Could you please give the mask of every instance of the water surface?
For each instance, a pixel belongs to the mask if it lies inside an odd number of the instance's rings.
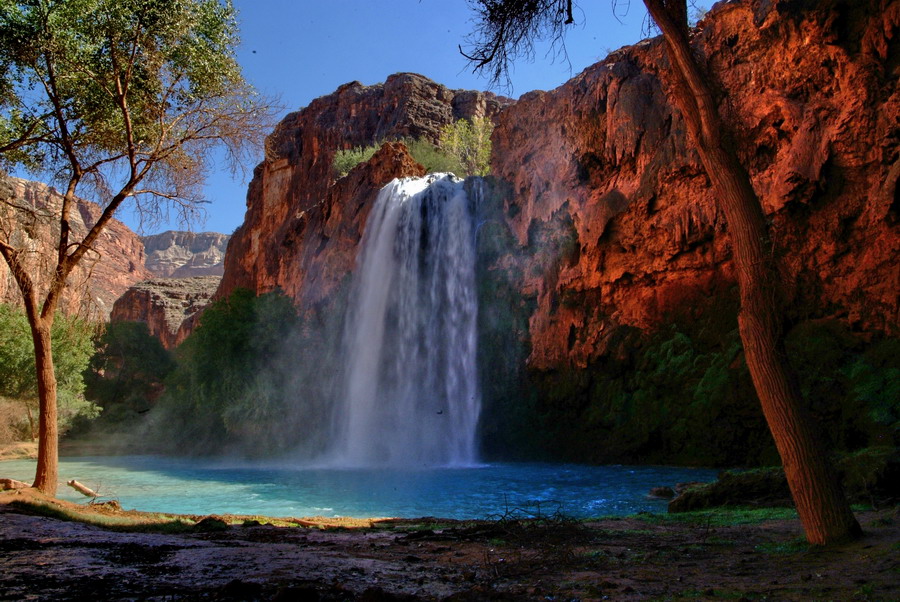
[[[496,518],[510,511],[549,514],[557,512],[576,518],[630,514],[643,511],[666,512],[666,502],[646,498],[651,487],[686,481],[706,481],[715,479],[715,470],[662,467],[497,463],[464,468],[392,469],[325,469],[176,459],[147,456],[65,458],[60,461],[60,483],[74,478],[95,490],[106,499],[116,499],[125,508],[145,511],[196,514],[226,513],[277,516],[417,517],[430,516],[463,519]],[[0,461],[0,476],[29,481],[34,477],[35,461],[26,460]],[[84,503],[87,499],[62,483],[57,494],[63,499]]]

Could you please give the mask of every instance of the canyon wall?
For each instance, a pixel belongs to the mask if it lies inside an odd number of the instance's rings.
[[[773,450],[746,372],[736,331],[737,295],[728,230],[679,115],[665,100],[667,56],[659,38],[621,49],[553,91],[528,93],[514,103],[482,93],[451,91],[420,76],[400,73],[377,87],[351,83],[284,119],[269,141],[269,158],[257,168],[248,193],[246,219],[229,243],[219,298],[240,286],[261,293],[281,288],[302,312],[320,321],[338,321],[358,242],[377,189],[392,178],[421,171],[402,146],[394,143],[338,181],[330,171],[335,151],[386,139],[436,136],[440,125],[461,117],[487,115],[496,121],[489,193],[479,210],[480,362],[484,400],[481,436],[486,455],[597,461],[748,463],[773,461]],[[861,3],[750,0],[718,3],[694,29],[693,44],[719,82],[721,112],[764,207],[783,272],[790,330],[820,324],[841,346],[843,371],[866,347],[900,335],[898,227],[900,162],[899,4],[868,0]],[[813,328],[798,338],[796,362],[809,361],[811,373],[829,365],[807,342],[824,331]],[[827,382],[842,392],[861,385],[845,375]],[[867,358],[876,374],[888,361]],[[806,393],[819,404],[815,384]]]
[[[565,460],[727,464],[778,463],[743,360],[736,329],[737,291],[728,230],[706,176],[686,136],[681,116],[665,101],[667,55],[659,37],[619,50],[554,91],[529,93],[501,113],[493,139],[494,194],[482,233],[482,366],[487,368],[483,441],[489,454],[501,456],[508,450]],[[858,374],[898,374],[898,366],[883,359],[894,354],[900,327],[900,262],[898,224],[900,213],[900,93],[898,87],[900,3],[747,1],[717,4],[693,31],[694,50],[706,58],[721,87],[721,111],[767,215],[785,289],[790,353],[814,412],[829,426],[829,443],[842,450],[865,444],[891,444],[891,418],[877,425],[872,408],[859,400],[890,392],[889,380],[860,381]],[[896,401],[884,400],[887,416],[896,413]]]
[[[727,228],[696,153],[690,149],[680,115],[667,103],[660,77],[667,65],[663,43],[659,38],[617,51],[556,90],[529,94],[501,113],[494,137],[493,169],[504,217],[518,244],[522,291],[535,298],[536,308],[529,318],[530,368],[549,371],[565,363],[583,367],[605,352],[604,340],[621,324],[651,330],[668,316],[736,283]],[[900,94],[897,87],[897,4],[882,13],[882,3],[821,3],[816,10],[795,12],[789,2],[720,2],[699,24],[692,41],[722,86],[722,114],[737,133],[736,143],[768,216],[794,317],[835,317],[857,329],[899,334],[898,179],[900,172]],[[547,239],[555,239],[560,255],[550,260],[545,256]]]
[[[145,250],[145,265],[150,275],[148,279],[131,286],[114,302],[109,318],[111,322],[132,321],[145,322],[151,335],[157,337],[166,349],[172,349],[182,342],[190,332],[195,315],[210,303],[219,285],[224,268],[224,257],[229,235],[211,232],[197,233],[182,231],[167,231],[162,233],[141,237]]]
[[[110,322],[147,322],[149,333],[158,338],[166,349],[173,349],[184,340],[189,333],[192,318],[210,302],[221,280],[220,276],[195,276],[176,278],[153,278],[137,283],[130,287],[114,302],[110,317]]]
[[[132,284],[151,277],[151,273],[144,267],[144,247],[139,237],[120,221],[113,219],[98,239],[94,251],[87,253],[68,279],[68,287],[59,306],[62,312],[100,320],[107,320],[114,303]],[[61,209],[62,197],[54,188],[41,183],[10,177],[4,179],[4,195],[15,205],[25,208],[3,216],[3,228],[11,228],[10,237],[16,247],[29,249],[32,253],[28,266],[39,290],[46,291],[52,271],[53,251],[58,243],[59,221],[51,218]],[[97,204],[80,199],[70,221],[74,239],[81,240],[100,215],[102,210]],[[5,262],[0,261],[0,302],[21,305],[21,294]]]
[[[256,168],[248,190],[246,218],[230,239],[225,261],[225,271],[219,297],[241,286],[260,293],[279,288],[296,300],[299,308],[310,309],[326,302],[352,268],[364,224],[377,190],[395,177],[418,175],[421,169],[399,146],[393,146],[373,158],[369,166],[336,181],[331,166],[336,151],[388,140],[423,138],[436,141],[443,126],[462,118],[495,117],[508,100],[487,93],[451,90],[416,74],[390,75],[383,84],[364,86],[357,81],[340,87],[335,93],[315,100],[302,110],[287,116],[268,140],[268,159]]]

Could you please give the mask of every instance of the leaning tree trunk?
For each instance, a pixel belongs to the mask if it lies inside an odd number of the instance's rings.
[[[684,0],[645,0],[645,5],[662,32],[666,43],[673,78],[668,93],[685,120],[688,132],[703,164],[726,220],[732,243],[740,293],[739,329],[749,370],[766,419],[781,457],[789,487],[808,540],[811,544],[824,545],[856,538],[861,531],[847,501],[812,417],[806,408],[795,377],[788,363],[784,344],[783,321],[777,270],[761,204],[751,185],[749,174],[739,160],[719,116],[711,82],[694,57],[689,41]]]
[[[50,496],[55,495],[58,483],[58,434],[57,411],[57,386],[52,355],[51,333],[52,321],[52,319],[39,318],[31,323],[34,348],[39,400],[39,427],[38,460],[33,487]]]

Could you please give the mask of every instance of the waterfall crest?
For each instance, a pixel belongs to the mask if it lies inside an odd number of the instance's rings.
[[[448,174],[433,174],[425,177],[394,180],[381,190],[369,216],[359,248],[343,342],[344,369],[337,408],[332,463],[345,466],[464,465],[476,462],[476,430],[480,407],[480,393],[477,386],[476,353],[477,295],[475,285],[475,247],[473,211],[460,179]]]

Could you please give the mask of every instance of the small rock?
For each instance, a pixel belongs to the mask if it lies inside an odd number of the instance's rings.
[[[262,592],[262,584],[251,582],[246,582],[239,579],[234,579],[220,589],[215,599],[220,600],[251,600],[259,598]]]
[[[319,602],[321,599],[321,594],[313,587],[307,585],[302,587],[283,587],[278,590],[273,598],[273,602]]]
[[[680,495],[686,491],[695,488],[707,485],[708,483],[696,481],[687,482],[677,483],[675,486],[674,491],[676,495]]]
[[[229,527],[228,523],[218,516],[210,515],[202,519],[195,524],[194,527],[197,531],[206,532],[215,532],[227,530]]]
[[[670,487],[666,486],[652,487],[648,494],[650,498],[667,499],[672,499],[675,495],[675,491]]]

